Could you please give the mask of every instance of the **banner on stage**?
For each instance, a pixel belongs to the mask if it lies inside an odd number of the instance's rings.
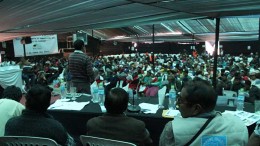
[[[55,54],[59,53],[58,48],[58,44],[57,35],[43,35],[39,36],[33,36],[31,37],[32,43],[28,44],[25,44],[26,56],[46,55],[49,54]],[[15,38],[13,41],[15,57],[23,57],[24,55],[24,50],[23,45],[22,38]]]

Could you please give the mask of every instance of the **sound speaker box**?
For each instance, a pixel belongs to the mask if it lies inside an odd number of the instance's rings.
[[[25,37],[24,40],[25,40],[25,44],[29,44],[32,43],[31,37]]]

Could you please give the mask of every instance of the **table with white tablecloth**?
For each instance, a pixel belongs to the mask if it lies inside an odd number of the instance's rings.
[[[0,67],[0,85],[4,88],[8,87],[9,86],[14,85],[22,89],[22,69],[17,65],[13,66],[6,66]]]

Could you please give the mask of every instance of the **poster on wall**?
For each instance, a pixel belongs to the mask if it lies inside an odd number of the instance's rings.
[[[59,53],[58,48],[58,46],[57,35],[43,35],[39,36],[32,36],[31,39],[31,43],[29,44],[25,44],[26,56],[32,56],[41,55],[54,54]],[[15,57],[23,57],[24,55],[24,50],[23,45],[22,38],[15,38],[13,41]]]

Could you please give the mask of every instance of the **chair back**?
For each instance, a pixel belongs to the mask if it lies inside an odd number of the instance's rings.
[[[223,106],[227,106],[227,104],[229,97],[225,96],[218,96],[217,99],[216,105],[217,105],[220,106],[218,105]]]
[[[219,106],[236,106],[237,99],[236,98],[236,97],[221,96],[218,96],[217,99],[216,105]]]
[[[168,88],[164,85],[159,91],[158,89],[158,94],[166,94],[166,89]]]
[[[117,81],[116,87],[123,88],[123,85],[124,81],[122,80],[118,80],[120,81]]]
[[[237,97],[237,93],[234,91],[228,90],[224,90],[223,93],[224,96],[231,97]]]
[[[23,136],[4,136],[0,137],[0,145],[3,146],[58,146],[58,145],[54,140],[47,138],[39,137]]]
[[[103,138],[90,136],[82,135],[80,137],[81,142],[83,145],[84,146],[136,146],[135,144],[127,142],[115,140]]]
[[[127,93],[129,89],[129,88],[129,83],[125,86],[121,88],[124,89]]]

